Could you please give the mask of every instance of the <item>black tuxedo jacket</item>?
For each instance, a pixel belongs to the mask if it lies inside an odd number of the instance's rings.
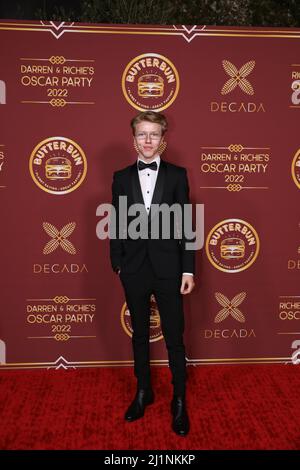
[[[116,211],[117,220],[116,229],[117,239],[110,238],[110,251],[111,265],[115,272],[119,266],[122,273],[135,273],[140,267],[147,253],[156,275],[160,278],[174,278],[180,276],[184,272],[195,273],[195,251],[186,249],[186,240],[183,229],[184,217],[182,217],[182,224],[178,232],[178,222],[176,227],[176,217],[171,217],[170,239],[162,239],[161,229],[157,239],[150,239],[151,224],[154,217],[161,217],[161,214],[156,214],[152,204],[166,204],[170,206],[175,203],[182,205],[189,203],[189,188],[186,169],[161,160],[160,163],[149,215],[147,213],[145,207],[143,216],[147,222],[149,239],[129,239],[127,231],[129,223],[136,217],[127,216],[127,221],[121,222],[123,236],[119,234],[119,219],[120,215],[119,204],[119,196],[127,196],[127,202],[128,208],[133,204],[137,203],[144,204],[143,197],[138,174],[137,163],[115,172],[113,177],[112,192],[112,204]],[[180,239],[176,239],[175,230],[180,234]],[[121,214],[121,219],[125,217]]]

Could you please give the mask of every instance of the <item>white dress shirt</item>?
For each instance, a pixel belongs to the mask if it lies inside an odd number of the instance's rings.
[[[146,168],[142,170],[138,170],[139,179],[142,193],[145,206],[148,215],[151,207],[151,203],[155,187],[158,173],[161,159],[158,154],[151,162],[143,160],[139,155],[136,163],[138,164],[139,159],[145,163],[152,163],[154,160],[157,164],[157,171],[152,170]],[[191,273],[182,273],[189,275],[194,275]]]

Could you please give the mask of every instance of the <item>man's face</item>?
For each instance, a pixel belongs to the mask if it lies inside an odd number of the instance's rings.
[[[145,160],[151,161],[158,153],[159,147],[163,140],[161,124],[153,123],[146,121],[142,121],[136,125],[134,139],[140,154]]]

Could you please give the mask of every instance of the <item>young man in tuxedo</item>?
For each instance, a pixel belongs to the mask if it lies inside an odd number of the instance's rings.
[[[138,153],[138,159],[131,165],[114,173],[112,188],[112,203],[119,221],[119,196],[127,196],[127,206],[138,203],[143,204],[149,230],[148,237],[130,238],[127,233],[125,238],[119,236],[110,239],[110,253],[112,268],[119,275],[124,289],[126,301],[130,312],[133,331],[132,341],[134,360],[134,370],[137,381],[137,392],[125,415],[126,421],[133,421],[142,417],[146,407],[154,401],[154,394],[151,386],[149,348],[150,308],[150,297],[153,293],[158,306],[164,338],[166,343],[174,391],[171,406],[173,431],[184,437],[189,431],[189,421],[186,404],[186,373],[185,350],[183,339],[184,326],[183,295],[190,294],[194,287],[194,279],[195,251],[187,249],[184,228],[179,240],[170,230],[171,235],[167,238],[163,237],[160,230],[158,238],[151,238],[151,224],[154,216],[152,208],[157,204],[178,204],[183,208],[185,204],[189,204],[189,187],[185,168],[164,161],[160,156],[166,145],[165,136],[168,124],[164,114],[147,110],[138,114],[131,122],[134,146]],[[129,215],[125,229],[127,230],[131,219]],[[120,233],[116,226],[116,234]],[[182,228],[184,218],[180,223]]]

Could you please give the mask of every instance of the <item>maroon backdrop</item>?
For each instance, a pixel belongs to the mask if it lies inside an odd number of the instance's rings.
[[[291,362],[291,355],[299,344],[300,295],[299,290],[300,244],[299,192],[300,184],[299,116],[300,90],[299,30],[192,26],[135,26],[18,21],[0,22],[2,53],[0,83],[1,120],[0,159],[1,232],[0,362],[2,368],[106,366],[132,363],[129,316],[120,282],[110,268],[108,240],[99,240],[96,235],[98,205],[111,200],[112,172],[130,164],[136,159],[129,126],[130,119],[141,109],[162,110],[169,119],[168,146],[162,158],[188,168],[192,203],[205,203],[205,245],[197,254],[196,289],[185,301],[187,359],[191,363]],[[151,308],[151,342],[153,363],[166,363],[166,353],[160,330],[159,314],[153,297]]]

